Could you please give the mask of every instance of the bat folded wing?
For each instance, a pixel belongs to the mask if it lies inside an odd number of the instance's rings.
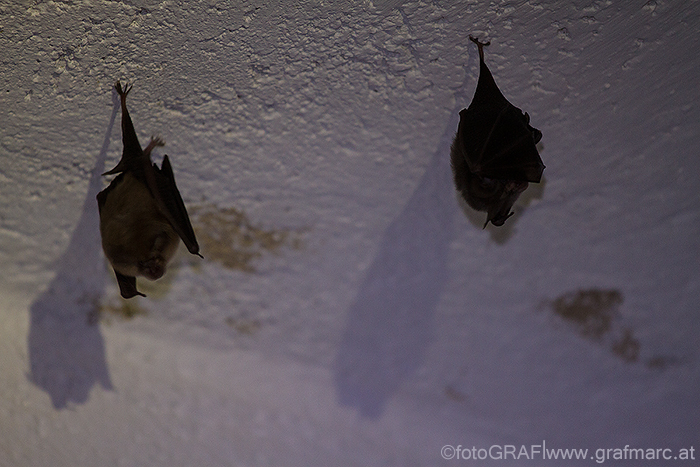
[[[500,109],[491,107],[471,106],[461,112],[460,131],[466,155],[466,161],[470,171],[476,175],[494,179],[540,183],[544,167],[535,144],[541,137],[541,133],[529,125],[529,117],[512,104],[508,103]]]
[[[152,164],[153,172],[153,176],[149,183],[154,183],[155,186],[150,187],[159,209],[168,220],[175,231],[180,237],[190,253],[201,256],[199,253],[199,246],[184,203],[175,182],[173,171],[167,155],[165,155],[160,169],[154,164]]]

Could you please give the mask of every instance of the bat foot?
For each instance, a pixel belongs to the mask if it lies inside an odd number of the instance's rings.
[[[159,146],[161,147],[165,145],[165,141],[159,136],[151,136],[151,143],[150,141],[149,145]]]
[[[130,85],[129,86],[128,81],[123,88],[119,80],[117,80],[114,86],[114,87],[119,95],[124,99],[125,99],[127,95],[133,86],[134,85]]]
[[[480,61],[483,62],[484,58],[484,54],[483,47],[486,46],[490,45],[490,41],[483,43],[485,42],[481,42],[476,38],[475,38],[471,35],[469,35],[469,39],[473,42],[478,46],[479,55],[480,57]]]
[[[165,142],[161,137],[157,136],[152,136],[150,141],[147,147],[143,151],[145,155],[149,156],[152,150],[156,147],[161,147],[165,145]]]
[[[471,35],[469,35],[469,39],[476,44],[477,44],[478,47],[481,48],[485,46],[489,46],[490,45],[490,41],[485,42],[480,42],[478,38],[476,38]]]

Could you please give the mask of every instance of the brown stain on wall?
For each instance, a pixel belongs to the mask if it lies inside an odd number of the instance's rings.
[[[257,319],[252,319],[240,317],[229,317],[225,320],[227,325],[231,327],[241,334],[250,336],[256,333],[261,329],[262,323]]]
[[[552,301],[553,311],[562,318],[574,324],[582,335],[590,338],[599,339],[610,330],[613,319],[618,316],[618,308],[623,302],[622,294],[617,290],[588,289],[565,293]]]
[[[551,308],[555,314],[572,324],[582,336],[608,346],[613,354],[625,361],[630,363],[638,360],[640,347],[639,341],[634,337],[633,332],[630,328],[621,327],[619,323],[620,319],[619,308],[623,302],[623,296],[619,290],[611,289],[597,289],[583,289],[563,294],[551,302]]]
[[[613,353],[625,361],[630,362],[634,362],[638,360],[640,345],[639,341],[634,337],[630,329],[624,329],[622,336],[615,341],[612,342],[611,349]]]
[[[457,402],[463,402],[467,400],[467,396],[450,385],[445,387],[444,392],[445,396],[451,400]]]
[[[306,229],[268,229],[252,223],[245,213],[235,208],[221,208],[211,204],[190,207],[190,214],[196,234],[206,259],[215,261],[230,269],[235,269],[247,272],[255,272],[254,261],[267,253],[278,254],[283,247],[299,250],[303,248],[302,234]]]
[[[130,320],[138,316],[143,316],[147,315],[147,311],[144,308],[140,307],[136,301],[120,299],[118,303],[103,303],[99,308],[100,320],[109,324],[112,318],[117,318],[121,320]]]
[[[621,291],[614,289],[604,289],[590,288],[568,292],[547,303],[555,314],[572,325],[584,337],[594,341],[609,348],[613,354],[627,363],[637,362],[640,357],[641,344],[630,327],[621,325],[622,318],[619,312],[619,308],[623,302],[623,297]],[[658,355],[646,359],[644,363],[648,369],[663,370],[680,362],[677,357]]]

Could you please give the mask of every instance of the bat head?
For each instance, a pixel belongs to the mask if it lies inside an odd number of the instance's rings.
[[[498,213],[495,217],[487,217],[487,220],[484,225],[484,229],[487,226],[489,221],[494,225],[497,226],[502,226],[508,218],[512,216],[515,213],[511,211],[507,213],[509,214],[505,214],[502,212]]]
[[[141,274],[145,277],[151,280],[156,280],[163,276],[166,270],[166,266],[167,262],[162,256],[158,255],[143,261],[138,261],[138,269]]]
[[[510,210],[520,194],[528,187],[528,182],[514,181],[510,180],[502,182],[502,188],[498,194],[491,199],[487,208],[488,216],[484,227],[490,222],[496,226],[502,226],[508,218],[515,214]]]

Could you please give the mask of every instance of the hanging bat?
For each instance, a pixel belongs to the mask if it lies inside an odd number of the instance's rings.
[[[121,99],[123,154],[117,166],[103,175],[119,174],[97,197],[100,219],[100,230],[104,253],[114,269],[122,297],[127,299],[137,295],[145,296],[136,289],[136,276],[142,276],[155,281],[165,274],[167,263],[173,258],[181,238],[190,253],[199,255],[199,247],[183,201],[177,188],[169,158],[165,155],[160,169],[151,161],[150,154],[155,147],[165,145],[161,138],[152,138],[145,150],[141,148],[126,106],[126,97],[131,89],[128,85],[123,88],[119,81],[114,86]]]
[[[529,124],[529,115],[511,104],[503,95],[497,86],[491,73],[484,61],[484,46],[488,46],[490,42],[483,43],[470,36],[468,38],[478,46],[480,62],[479,78],[474,96],[468,108],[461,110],[459,127],[451,148],[451,162],[456,188],[473,209],[488,212],[484,229],[489,222],[500,227],[512,215],[511,208],[519,196],[527,187],[529,182],[540,183],[544,167],[536,147],[542,136],[541,132]]]

